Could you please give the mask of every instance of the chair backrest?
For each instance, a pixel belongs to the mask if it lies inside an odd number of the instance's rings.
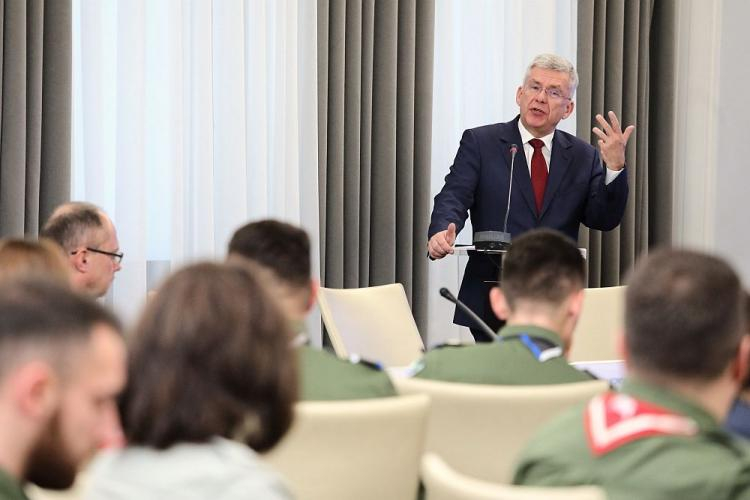
[[[606,381],[595,380],[584,382],[535,386],[504,386],[455,383],[418,379],[396,379],[394,383],[401,394],[428,394],[431,399],[425,451],[436,453],[457,471],[485,480],[502,483],[510,482],[517,457],[531,436],[543,425],[562,411],[579,402],[583,402],[608,389]]]
[[[263,458],[285,477],[297,500],[380,500],[384,499],[413,500],[417,494],[420,459],[422,455],[429,404],[429,397],[422,395],[372,399],[326,402],[297,402],[295,421],[291,429],[279,445]]]
[[[517,486],[493,483],[481,480],[459,473],[446,464],[438,455],[428,453],[423,457],[421,471],[427,495],[427,500],[582,500],[606,500],[606,493],[598,487],[592,486],[566,487],[560,488]]]
[[[617,351],[616,338],[617,333],[624,325],[624,306],[626,286],[614,286],[616,287],[592,288],[585,289],[582,313],[573,334],[571,351],[568,357],[570,361],[595,361],[619,359],[622,355]]]
[[[424,345],[411,312],[403,287],[400,283],[354,289],[339,289],[321,288],[318,297],[321,314],[336,354],[345,358],[355,354],[366,360],[379,362],[386,366],[406,366],[420,357],[424,349]]]

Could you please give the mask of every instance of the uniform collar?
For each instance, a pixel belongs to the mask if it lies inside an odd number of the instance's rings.
[[[643,400],[673,411],[679,414],[690,418],[694,420],[702,431],[716,430],[720,427],[716,419],[702,407],[690,400],[678,394],[663,387],[630,378],[626,378],[622,385],[621,392],[629,395],[639,400]]]
[[[13,498],[26,499],[28,498],[25,493],[23,489],[19,483],[17,479],[16,479],[5,471],[0,468],[0,493],[4,493],[3,492],[15,494]]]
[[[552,343],[556,346],[562,347],[562,340],[558,334],[550,330],[540,327],[532,325],[512,325],[503,327],[499,332],[499,336],[504,339],[508,337],[517,336],[522,334],[526,334],[532,337],[544,339]]]

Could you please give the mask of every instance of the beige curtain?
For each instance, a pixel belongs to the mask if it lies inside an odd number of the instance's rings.
[[[429,209],[434,12],[434,0],[318,0],[319,175],[321,244],[321,274],[324,286],[338,288],[362,287],[398,282],[404,285],[420,330],[426,334],[426,307],[427,265],[424,236],[427,230]]]
[[[36,235],[40,225],[57,205],[70,197],[71,117],[71,2],[67,0],[0,0],[0,42],[2,46],[0,65],[2,80],[0,89],[0,236]]]
[[[584,229],[579,236],[579,245],[588,248],[589,287],[620,285],[636,258],[651,246],[671,243],[673,148],[675,126],[673,122],[675,49],[675,0],[580,0],[578,4],[578,40],[577,67],[581,83],[577,92],[577,128],[579,136],[595,144],[595,136],[590,132],[594,124],[593,114],[614,110],[624,125],[635,124],[637,128],[628,145],[626,158],[630,187],[630,196],[624,218],[619,228],[607,233]]]

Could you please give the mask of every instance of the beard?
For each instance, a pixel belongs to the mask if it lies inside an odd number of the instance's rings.
[[[59,410],[52,417],[46,430],[35,445],[27,462],[25,479],[42,488],[57,490],[69,489],[73,484],[77,473],[77,461],[71,457],[62,435]]]

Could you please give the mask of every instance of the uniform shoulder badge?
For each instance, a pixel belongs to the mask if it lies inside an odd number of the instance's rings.
[[[628,395],[609,392],[592,398],[585,410],[584,424],[589,446],[594,455],[603,455],[627,443],[646,437],[659,435],[694,436],[698,431],[698,426],[694,420],[651,403],[638,400]]]

